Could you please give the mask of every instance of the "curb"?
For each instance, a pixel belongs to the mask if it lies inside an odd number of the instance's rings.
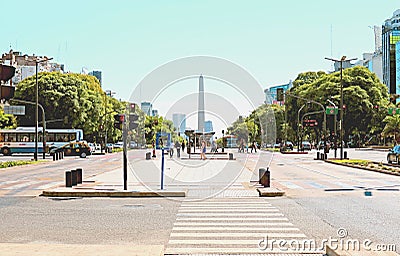
[[[282,154],[308,154],[308,152],[279,152]]]
[[[51,190],[49,191],[43,191],[41,195],[47,197],[186,197],[186,191],[69,191]]]
[[[279,197],[284,195],[285,193],[285,192],[280,190],[276,188],[266,187],[268,188],[257,188],[258,193],[259,191],[259,196],[262,197]]]
[[[392,175],[396,176],[400,176],[400,173],[398,172],[391,172],[383,170],[379,170],[365,167],[360,166],[356,166],[343,163],[339,163],[328,160],[324,160],[324,162],[332,164],[344,166],[353,168],[365,170],[370,171],[377,172],[379,173]],[[376,162],[371,161],[371,162],[376,163]]]

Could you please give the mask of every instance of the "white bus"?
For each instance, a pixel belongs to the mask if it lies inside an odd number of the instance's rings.
[[[0,152],[4,155],[10,155],[14,153],[35,153],[35,127],[19,127],[15,129],[6,129],[0,130]],[[83,141],[83,133],[82,129],[46,129],[46,152],[49,152],[49,149],[62,146],[72,141]],[[42,127],[38,127],[38,153],[43,153],[43,131]]]

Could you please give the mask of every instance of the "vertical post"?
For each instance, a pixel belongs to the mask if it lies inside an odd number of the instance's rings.
[[[38,159],[38,61],[35,61],[36,67],[36,78],[35,95],[35,145],[34,160],[37,161]]]
[[[127,133],[126,124],[126,119],[123,124],[123,166],[124,186],[124,190],[127,190]]]
[[[343,121],[343,79],[342,75],[343,63],[343,56],[342,59],[340,61],[340,159],[343,159]]]
[[[164,188],[164,148],[162,148],[162,155],[161,170],[161,190],[165,189]]]
[[[43,141],[43,159],[45,159],[46,149],[46,123],[45,112],[43,106],[41,106],[42,114],[43,130],[43,139],[42,137]]]

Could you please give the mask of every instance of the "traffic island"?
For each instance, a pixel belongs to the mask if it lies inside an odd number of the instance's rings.
[[[280,190],[276,188],[270,187],[267,187],[263,188],[257,188],[257,190],[259,194],[260,197],[279,197],[284,195],[285,193],[285,192]]]
[[[186,197],[187,191],[174,191],[166,190],[148,191],[144,191],[130,190],[132,191],[124,190],[113,190],[111,189],[105,190],[87,189],[61,188],[56,189],[48,190],[43,191],[41,195],[47,197]]]
[[[308,154],[308,152],[304,151],[305,152],[301,151],[297,152],[298,151],[281,151],[282,154]]]
[[[400,176],[400,166],[398,166],[387,164],[380,162],[375,162],[367,160],[347,159],[340,160],[338,159],[326,159],[325,162],[333,164],[345,166],[360,169],[388,174],[393,175]]]

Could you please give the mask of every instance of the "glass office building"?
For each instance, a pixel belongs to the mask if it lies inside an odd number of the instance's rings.
[[[386,20],[382,27],[382,47],[383,55],[382,59],[383,77],[383,82],[388,88],[388,92],[391,94],[400,94],[398,79],[399,67],[399,51],[398,51],[400,39],[400,9],[393,13],[393,17]]]

